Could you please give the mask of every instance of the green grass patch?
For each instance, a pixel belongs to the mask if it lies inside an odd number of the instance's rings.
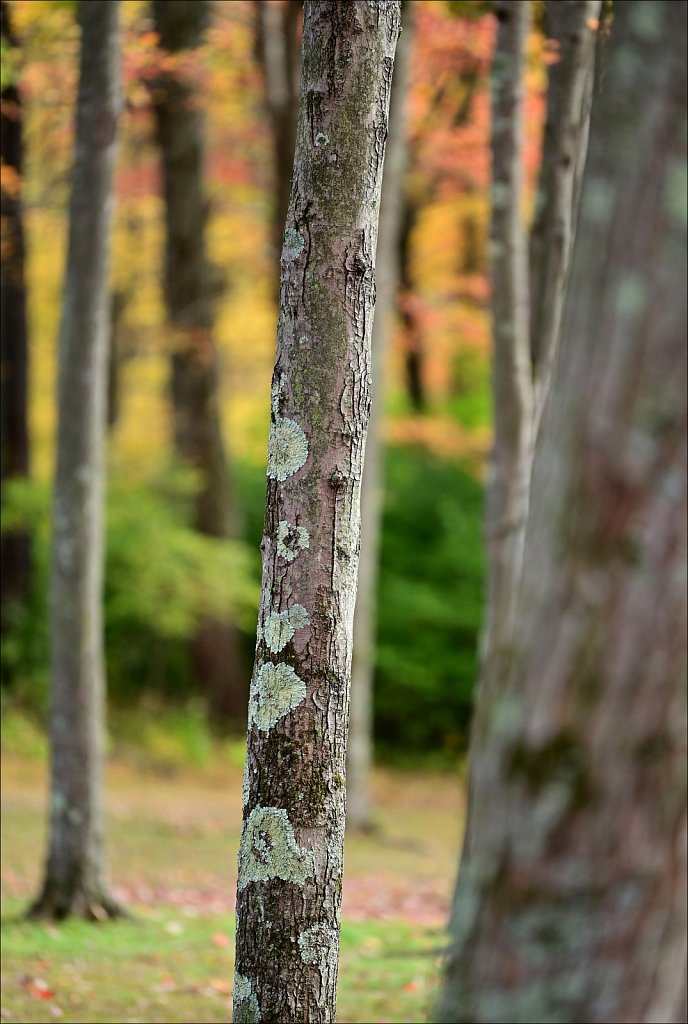
[[[196,914],[192,908],[139,910],[135,919],[96,924],[70,920],[58,926],[24,921],[17,916],[24,907],[15,900],[8,900],[2,921],[3,941],[2,985],[5,1020],[40,1022],[56,1019],[82,1024],[141,1022],[219,1022],[230,1020],[234,922],[232,915]],[[338,1024],[373,1022],[406,1022],[427,1020],[437,984],[439,967],[438,951],[444,940],[439,932],[400,921],[378,922],[345,922],[342,926],[338,1010]]]

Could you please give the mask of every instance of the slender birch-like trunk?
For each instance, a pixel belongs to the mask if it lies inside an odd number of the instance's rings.
[[[617,5],[605,62],[605,80],[592,117],[590,151],[564,320],[560,362],[536,455],[522,592],[514,635],[511,667],[498,691],[480,691],[484,729],[472,748],[473,823],[471,855],[459,881],[453,928],[455,940],[438,1020],[443,1022],[562,1021],[596,1024],[678,1024],[686,1020],[686,330],[686,70],[687,6],[669,0]]]
[[[2,222],[2,255],[0,261],[0,475],[3,484],[14,478],[27,478],[29,473],[28,392],[29,355],[26,298],[24,226],[21,194],[23,169],[23,108],[19,84],[11,78],[2,89],[2,105],[0,113],[0,155],[4,166],[0,203]],[[1,626],[3,634],[12,616],[13,608],[27,599],[30,579],[30,536],[26,530],[3,530],[0,539],[0,592]],[[2,0],[0,8],[1,33],[5,60],[11,73],[10,53],[17,53],[18,41],[12,29],[9,2]]]
[[[346,0],[321,0],[305,3],[300,108],[290,206],[284,235],[277,357],[273,376],[261,604],[250,704],[244,799],[244,822],[239,855],[234,1020],[315,1023],[334,1021],[342,877],[347,722],[360,529],[360,488],[370,397],[370,347],[375,295],[374,272],[382,172],[394,54],[400,21],[398,0],[353,4]]]
[[[522,560],[530,478],[533,411],[533,392],[530,355],[528,279],[528,246],[523,207],[523,89],[525,46],[530,23],[530,4],[505,1],[496,5],[499,28],[492,70],[492,214],[490,236],[493,337],[492,385],[494,402],[494,439],[487,489],[486,527],[488,554],[488,587],[484,644],[484,661],[481,685],[492,684],[513,625]]]
[[[399,281],[399,246],[405,175],[408,151],[404,110],[408,85],[412,38],[413,13],[409,1],[402,2],[402,30],[396,50],[389,119],[390,126],[385,155],[376,262],[376,303],[372,339],[372,367],[371,404],[361,496],[361,542],[358,585],[354,622],[354,641],[351,686],[351,704],[347,761],[347,829],[362,830],[370,828],[373,822],[371,775],[373,756],[373,689],[376,628],[376,611],[383,476],[384,364]]]
[[[42,891],[30,912],[35,916],[62,918],[72,913],[98,920],[119,912],[105,881],[102,777],[105,689],[102,612],[103,536],[108,320],[108,277],[113,173],[120,106],[119,3],[112,0],[81,0],[77,9],[82,34],[76,121],[75,159],[72,174],[66,279],[59,342],[57,458],[53,505],[53,536],[50,607],[51,665],[51,782],[49,851]]]
[[[172,332],[171,381],[175,449],[182,460],[198,472],[200,487],[196,502],[195,527],[201,533],[214,538],[231,538],[236,532],[236,513],[221,426],[218,354],[213,335],[213,297],[205,239],[208,203],[204,194],[205,120],[198,92],[190,79],[172,70],[161,74],[155,85],[154,109],[162,163],[165,206],[165,303]],[[244,675],[239,631],[233,622],[207,617],[198,624],[191,645],[193,668],[207,698],[211,722],[221,728],[246,722],[247,682]],[[153,0],[153,14],[162,49],[173,55],[198,49],[210,15],[207,0]]]

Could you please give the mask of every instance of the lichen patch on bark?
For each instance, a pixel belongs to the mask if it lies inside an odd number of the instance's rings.
[[[310,537],[308,532],[304,527],[292,525],[285,520],[281,520],[278,525],[277,536],[277,553],[288,563],[292,562],[302,550],[309,548]]]
[[[250,884],[277,878],[300,885],[314,872],[314,859],[312,853],[299,847],[286,811],[280,808],[255,807],[251,812],[243,830],[239,853],[238,887],[241,891]]]
[[[282,663],[276,664],[269,662],[261,666],[252,684],[249,705],[249,723],[254,724],[263,731],[268,731],[283,717],[300,704],[306,698],[306,687],[304,682],[290,666]]]
[[[240,974],[236,974],[234,982],[233,1004],[233,1021],[237,1024],[241,1023],[246,1024],[259,1024],[261,1016],[257,999],[249,979]]]
[[[295,473],[303,466],[308,457],[308,443],[305,433],[298,423],[291,419],[285,418],[280,418],[271,424],[268,447],[267,476],[282,482]]]
[[[270,614],[262,628],[263,638],[267,646],[272,653],[279,653],[293,637],[297,630],[304,628],[310,624],[310,619],[306,610],[302,605],[297,604],[282,612],[274,612]]]

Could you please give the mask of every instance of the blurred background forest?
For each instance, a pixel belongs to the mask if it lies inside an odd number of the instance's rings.
[[[117,174],[111,282],[111,352],[109,387],[105,632],[111,734],[116,743],[142,739],[150,745],[162,719],[176,724],[190,750],[206,750],[207,687],[193,660],[190,642],[203,615],[231,621],[239,631],[245,674],[249,677],[257,614],[270,384],[276,331],[276,237],[281,237],[280,175],[261,52],[260,5],[244,0],[214,4],[209,27],[199,48],[162,56],[149,4],[130,0],[123,5],[123,65],[125,100]],[[379,755],[402,763],[422,757],[448,764],[466,749],[483,600],[482,484],[491,431],[487,257],[489,150],[488,72],[494,41],[494,21],[483,4],[434,1],[413,6],[410,79],[405,101],[407,157],[398,258],[399,283],[384,366],[384,501],[377,594],[378,630],[374,661],[375,739]],[[10,4],[16,47],[3,40],[3,85],[20,82],[24,116],[24,175],[3,164],[3,193],[21,189],[26,232],[29,335],[28,477],[3,480],[2,532],[26,531],[30,538],[30,575],[25,594],[10,595],[3,608],[2,691],[6,743],[34,742],[31,722],[42,723],[48,694],[47,613],[50,491],[54,460],[56,355],[63,275],[79,35],[71,2],[18,0]],[[207,246],[221,397],[221,422],[230,470],[235,523],[231,541],[196,531],[193,510],[198,476],[175,456],[169,384],[175,336],[167,325],[163,288],[165,214],[154,115],[156,80],[166,70],[189,82],[206,115]],[[540,154],[547,47],[536,27],[530,42],[526,162],[531,194]]]

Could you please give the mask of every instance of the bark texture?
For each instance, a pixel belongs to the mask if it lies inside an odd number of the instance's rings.
[[[275,172],[275,202],[272,231],[272,242],[276,267],[275,286],[279,291],[280,259],[284,230],[289,204],[299,102],[300,68],[300,52],[299,39],[303,5],[302,0],[282,0],[278,3],[267,0],[256,0],[257,28],[257,49],[265,81],[267,110],[270,120]]]
[[[166,308],[172,335],[171,387],[175,449],[183,461],[199,473],[199,489],[196,505],[196,528],[202,533],[215,538],[231,538],[235,531],[235,511],[221,424],[218,354],[213,337],[213,286],[204,238],[208,209],[203,183],[205,146],[204,116],[199,96],[191,80],[172,70],[161,75],[155,84],[154,107],[163,174],[166,237],[164,287]],[[245,723],[248,692],[242,666],[240,635],[234,623],[208,619],[201,622],[192,643],[193,666],[208,699],[211,718],[215,724]],[[154,21],[162,49],[172,54],[198,48],[210,15],[207,0],[153,0]]]
[[[595,108],[558,372],[535,463],[524,575],[511,667],[498,694],[481,693],[486,731],[472,750],[473,847],[459,881],[453,928],[455,939],[439,1021],[676,1024],[686,1020],[686,292],[686,4],[651,1],[616,6],[603,87]]]
[[[373,757],[373,691],[379,546],[382,507],[383,461],[384,364],[399,281],[399,246],[404,197],[404,185],[408,151],[406,133],[405,108],[411,54],[413,15],[409,1],[401,4],[402,30],[396,50],[390,103],[389,128],[385,157],[376,259],[376,303],[372,339],[371,409],[368,428],[361,496],[361,540],[357,596],[354,620],[354,641],[351,684],[351,703],[347,760],[347,828],[362,830],[372,827],[373,813],[370,779]]]
[[[77,7],[82,33],[76,121],[75,159],[72,174],[66,279],[59,342],[57,461],[54,491],[50,618],[52,691],[50,725],[51,751],[51,790],[49,850],[43,889],[31,911],[34,915],[61,918],[71,913],[98,919],[118,912],[105,881],[103,837],[102,778],[105,685],[102,616],[103,532],[108,321],[108,274],[113,172],[120,101],[118,3],[107,0],[82,0]]]
[[[293,182],[283,248],[277,358],[273,378],[260,618],[251,691],[237,907],[237,940],[234,1021],[321,1022],[334,1020],[343,855],[346,739],[360,524],[360,488],[370,397],[370,343],[374,305],[374,273],[381,181],[394,53],[399,29],[399,2],[351,3],[346,0],[322,0],[305,4],[300,109]]]
[[[18,82],[11,81],[2,89],[0,119],[0,154],[3,166],[3,177],[0,198],[0,214],[2,218],[2,254],[0,265],[0,471],[3,486],[9,479],[29,476],[28,393],[28,376],[29,364],[25,272],[25,248],[21,194],[21,180],[23,172],[22,103]],[[30,537],[26,531],[1,532],[0,550],[2,569],[0,576],[0,603],[2,610],[2,628],[4,633],[13,606],[24,601],[28,593],[30,574]],[[3,46],[10,51],[19,46],[10,22],[10,4],[3,0],[0,6],[0,22]]]

